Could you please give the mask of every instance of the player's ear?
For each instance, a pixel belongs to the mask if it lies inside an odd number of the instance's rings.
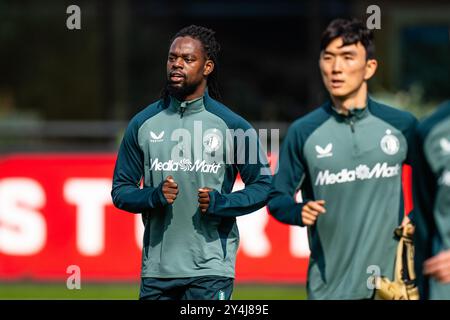
[[[203,73],[204,76],[207,76],[213,72],[215,66],[213,61],[209,59],[205,62]]]
[[[364,79],[367,80],[369,80],[375,73],[378,65],[377,60],[373,59],[370,59],[366,61],[366,67]]]

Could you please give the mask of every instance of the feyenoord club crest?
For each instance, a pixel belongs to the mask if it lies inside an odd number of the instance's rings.
[[[393,155],[397,153],[398,152],[400,147],[400,143],[397,137],[393,135],[392,134],[391,130],[387,129],[389,130],[386,130],[386,134],[382,139],[380,143],[381,148],[383,152],[389,155]]]
[[[212,132],[205,135],[203,139],[203,144],[207,152],[213,152],[218,150],[221,146],[222,145],[221,136],[216,133]]]

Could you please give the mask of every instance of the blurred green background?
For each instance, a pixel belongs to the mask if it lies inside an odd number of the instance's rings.
[[[82,284],[80,289],[69,290],[64,283],[6,283],[0,284],[0,299],[45,299],[92,299],[96,300],[109,299],[137,300],[139,293],[139,284],[132,284],[128,283],[122,284]],[[273,285],[251,284],[236,284],[232,296],[232,300],[301,300],[306,299],[306,291],[304,286],[300,285]]]
[[[371,0],[313,0],[196,0],[192,1],[160,0],[80,0],[75,3],[55,0],[23,1],[0,0],[0,153],[43,151],[116,151],[123,129],[132,116],[158,98],[165,81],[165,68],[170,38],[181,28],[190,24],[204,25],[215,30],[222,49],[218,67],[222,101],[248,120],[257,128],[279,128],[282,138],[289,123],[320,105],[328,96],[322,85],[318,64],[321,32],[332,19],[356,17],[364,21],[371,15],[366,12]],[[380,101],[412,112],[420,119],[449,97],[450,89],[450,3],[445,0],[380,0],[381,29],[375,31],[376,57],[380,63],[377,72],[370,82],[370,93]],[[81,10],[81,30],[67,30],[67,6],[77,4]]]

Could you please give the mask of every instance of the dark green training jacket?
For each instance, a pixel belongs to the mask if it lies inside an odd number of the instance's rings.
[[[415,242],[416,271],[419,281],[419,286],[422,298],[439,299],[450,299],[450,284],[441,284],[432,279],[430,280],[423,278],[423,262],[428,258],[444,250],[450,250],[450,100],[438,107],[436,112],[421,122],[418,127],[418,160],[419,166],[414,179],[415,183],[414,203],[416,207],[414,219],[416,223]]]
[[[368,280],[369,276],[380,274],[392,278],[397,242],[393,236],[393,231],[400,223],[404,215],[401,177],[403,164],[410,162],[416,119],[410,114],[378,103],[368,98],[367,108],[351,111],[349,116],[338,114],[329,102],[294,122],[289,129],[282,146],[278,166],[279,170],[274,179],[268,208],[275,218],[287,224],[303,226],[301,218],[302,207],[309,200],[325,200],[326,213],[318,217],[314,226],[307,228],[311,253],[308,270],[307,290],[309,299],[362,299],[372,297],[373,291]],[[301,187],[303,202],[297,204],[293,196]]]
[[[212,275],[234,277],[235,260],[240,238],[235,217],[253,212],[265,205],[270,190],[271,178],[270,170],[257,138],[253,137],[252,143],[243,143],[238,139],[244,131],[248,133],[247,142],[253,131],[249,123],[206,94],[202,97],[191,102],[180,102],[173,98],[167,104],[162,100],[155,102],[134,117],[127,128],[119,151],[113,178],[112,198],[116,207],[134,213],[142,213],[145,226],[142,257],[142,277],[175,278]],[[162,182],[170,174],[178,184],[179,194],[173,205],[168,205],[162,193]],[[201,186],[214,189],[210,194],[210,203],[207,214],[201,214],[198,205],[198,190]],[[244,190],[231,193],[238,171],[246,186]],[[143,180],[143,188],[138,188]]]

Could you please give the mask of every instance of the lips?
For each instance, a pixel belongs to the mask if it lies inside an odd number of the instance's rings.
[[[331,85],[333,88],[337,88],[342,86],[344,84],[344,80],[338,79],[332,79],[331,81]]]
[[[185,77],[185,75],[179,72],[171,72],[169,75],[170,80],[173,82],[178,82],[182,81]]]

